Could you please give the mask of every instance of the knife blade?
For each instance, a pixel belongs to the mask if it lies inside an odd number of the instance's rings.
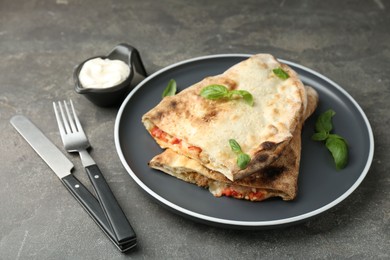
[[[60,179],[64,185],[102,230],[120,251],[124,252],[132,248],[136,245],[136,237],[124,244],[120,244],[116,241],[115,236],[98,201],[89,191],[71,172],[74,166],[72,162],[26,117],[22,115],[15,115],[10,120],[10,122],[13,126],[55,173]]]

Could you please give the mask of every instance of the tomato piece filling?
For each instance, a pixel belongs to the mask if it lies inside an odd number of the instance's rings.
[[[165,143],[175,145],[180,145],[181,148],[183,143],[181,139],[170,135],[156,126],[154,126],[149,130],[151,135],[155,138]],[[197,156],[202,152],[202,149],[200,147],[184,144],[184,148],[186,148],[188,152]]]
[[[223,196],[238,198],[238,199],[247,198],[252,201],[255,200],[260,200],[265,196],[264,192],[260,191],[258,191],[252,192],[254,191],[248,192],[241,192],[237,190],[232,187],[226,187],[221,193],[221,195],[225,195]]]

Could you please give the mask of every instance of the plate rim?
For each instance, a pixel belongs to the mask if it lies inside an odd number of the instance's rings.
[[[134,88],[127,96],[122,103],[117,113],[114,129],[114,138],[116,150],[122,164],[128,173],[137,184],[145,191],[155,199],[172,209],[180,213],[196,219],[217,224],[238,227],[272,227],[295,223],[307,219],[311,218],[332,208],[340,203],[352,194],[362,182],[366,176],[372,164],[374,153],[374,137],[372,129],[368,119],[362,108],[352,96],[338,84],[327,77],[305,66],[287,60],[276,58],[281,62],[295,67],[314,75],[330,84],[343,94],[355,107],[362,117],[368,133],[369,141],[369,150],[366,164],[359,177],[350,188],[337,198],[329,203],[315,210],[302,214],[296,216],[273,220],[261,221],[246,221],[232,220],[208,216],[181,207],[159,195],[140,180],[132,170],[126,161],[120,146],[119,133],[120,122],[124,110],[132,96],[143,86],[149,81],[161,74],[176,67],[202,60],[221,58],[233,58],[237,57],[248,58],[254,54],[247,54],[233,53],[231,54],[218,54],[201,56],[177,62],[158,70],[147,77]]]

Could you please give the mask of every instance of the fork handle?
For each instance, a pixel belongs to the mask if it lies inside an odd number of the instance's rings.
[[[117,201],[109,186],[97,165],[93,164],[85,167],[87,173],[96,193],[97,197],[108,220],[115,234],[118,243],[121,244],[125,243],[130,240],[134,239],[136,235],[134,231]]]
[[[61,179],[61,180],[64,185],[81,205],[85,210],[108,237],[117,247],[122,253],[130,249],[136,245],[136,239],[126,244],[119,245],[112,230],[108,221],[99,203],[96,199],[88,190],[77,178],[71,174]]]

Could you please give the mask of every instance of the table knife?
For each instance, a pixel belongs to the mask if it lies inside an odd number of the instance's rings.
[[[83,207],[85,210],[98,225],[108,237],[121,252],[124,252],[136,246],[136,236],[124,244],[120,244],[116,241],[115,236],[105,215],[98,201],[89,191],[71,172],[74,166],[72,162],[26,117],[22,115],[16,115],[11,118],[10,122],[14,127],[30,145],[55,173],[60,179],[64,185],[75,198]]]

